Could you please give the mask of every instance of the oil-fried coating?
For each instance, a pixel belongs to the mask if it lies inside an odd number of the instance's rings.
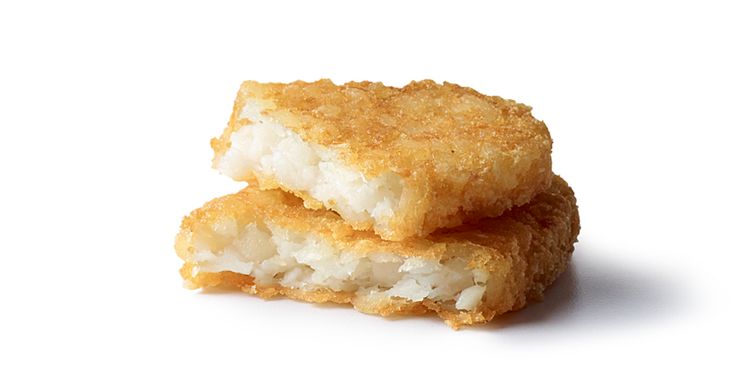
[[[358,82],[335,85],[329,79],[310,83],[300,81],[288,84],[244,82],[238,94],[229,124],[220,138],[211,140],[215,153],[214,166],[222,171],[223,158],[232,146],[231,136],[245,125],[253,124],[252,108],[261,120],[275,121],[295,133],[308,144],[325,149],[337,157],[339,162],[361,174],[364,180],[370,180],[390,172],[400,177],[404,186],[390,211],[375,210],[374,219],[356,218],[340,208],[338,200],[316,198],[308,190],[288,184],[271,173],[255,169],[233,178],[257,182],[262,189],[278,188],[291,192],[305,200],[307,207],[314,209],[325,207],[337,211],[354,229],[372,229],[384,239],[396,241],[415,236],[422,237],[437,229],[457,226],[469,220],[497,216],[509,208],[529,202],[533,196],[547,188],[551,180],[551,139],[545,124],[532,116],[530,107],[498,97],[484,95],[472,89],[448,83],[438,84],[428,80],[411,83],[402,88],[386,87],[382,83]]]
[[[334,213],[326,210],[311,211],[303,207],[300,199],[279,190],[259,191],[249,188],[238,193],[213,200],[184,219],[176,243],[176,252],[185,262],[181,274],[190,288],[211,287],[237,287],[248,293],[265,298],[281,295],[310,302],[350,303],[359,311],[383,316],[434,312],[453,328],[487,322],[497,315],[524,307],[530,300],[540,300],[543,291],[567,268],[580,227],[578,213],[574,193],[564,180],[556,176],[547,190],[539,194],[528,204],[515,208],[496,218],[488,218],[478,222],[436,232],[423,239],[413,238],[397,243],[384,241],[371,232],[354,230]],[[334,291],[326,287],[303,289],[285,287],[278,284],[257,285],[253,277],[229,271],[213,272],[200,271],[196,258],[195,242],[205,239],[211,243],[213,230],[223,218],[232,218],[241,226],[266,218],[278,225],[296,232],[313,233],[328,240],[334,247],[366,254],[386,253],[406,257],[414,257],[446,263],[454,259],[461,259],[469,269],[480,269],[488,272],[487,289],[480,303],[471,310],[459,310],[451,303],[430,300],[414,301],[399,297],[377,299],[361,296],[358,292]],[[220,242],[219,247],[228,245]]]

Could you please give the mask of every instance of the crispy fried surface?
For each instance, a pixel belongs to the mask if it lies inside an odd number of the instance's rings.
[[[402,88],[387,87],[380,83],[358,82],[336,85],[327,79],[312,83],[297,81],[289,84],[244,82],[239,92],[229,124],[221,137],[212,141],[215,166],[229,147],[231,134],[242,126],[252,122],[239,116],[247,102],[254,101],[265,106],[260,114],[273,118],[296,133],[305,141],[336,151],[340,161],[372,178],[390,170],[404,179],[405,187],[397,211],[386,228],[374,228],[383,239],[400,240],[414,236],[422,237],[438,228],[453,227],[471,219],[496,216],[513,206],[525,204],[536,194],[547,188],[551,180],[551,139],[545,124],[532,116],[530,107],[497,97],[485,96],[472,89],[448,83],[439,84],[429,81],[413,82]],[[253,171],[245,180],[257,180],[262,189],[282,188],[302,198],[312,207],[319,204],[334,209],[330,203],[319,203],[305,191],[291,190],[273,177]],[[370,223],[350,222],[355,229],[370,229]]]
[[[553,282],[568,264],[579,229],[579,220],[574,193],[564,180],[557,176],[547,190],[539,194],[528,204],[512,209],[500,217],[485,219],[479,222],[437,232],[423,239],[413,238],[398,243],[384,241],[371,232],[355,230],[340,219],[335,213],[325,210],[314,211],[306,209],[298,198],[279,190],[263,191],[248,188],[238,193],[213,200],[184,219],[176,243],[176,253],[186,262],[180,272],[190,287],[237,287],[246,292],[266,298],[281,295],[310,302],[352,303],[355,308],[363,312],[382,315],[436,313],[454,328],[488,321],[496,315],[521,308],[531,300],[540,299],[545,288]],[[222,217],[232,217],[239,223],[248,223],[265,217],[279,225],[293,230],[316,233],[329,239],[335,247],[361,252],[387,252],[400,255],[442,260],[457,257],[467,258],[472,268],[484,268],[492,274],[488,283],[493,289],[474,311],[460,311],[432,301],[413,302],[399,298],[377,301],[361,298],[350,292],[337,292],[326,289],[307,291],[276,286],[257,287],[250,276],[230,272],[212,273],[195,272],[193,238],[208,231]]]

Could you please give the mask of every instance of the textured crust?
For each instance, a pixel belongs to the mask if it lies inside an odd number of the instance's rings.
[[[511,207],[527,203],[533,196],[547,188],[551,180],[551,139],[545,124],[532,116],[530,107],[497,97],[483,95],[472,89],[448,83],[437,84],[432,81],[413,82],[402,88],[387,87],[380,83],[358,82],[336,85],[327,79],[311,83],[298,81],[290,84],[243,82],[229,124],[220,138],[212,141],[215,165],[230,146],[230,134],[251,121],[240,118],[240,112],[249,100],[265,106],[261,114],[275,119],[298,134],[304,141],[322,146],[336,152],[341,161],[371,178],[391,170],[404,179],[405,188],[397,212],[386,228],[374,228],[384,240],[400,240],[414,236],[422,237],[438,228],[453,227],[472,219],[497,216]],[[302,198],[312,208],[330,204],[316,201],[305,192],[290,190],[275,179],[261,174],[254,174],[244,179],[257,181],[263,189],[281,188]],[[355,229],[370,229],[370,223],[350,222]]]
[[[487,322],[496,315],[521,308],[529,301],[540,299],[545,288],[552,283],[567,266],[580,228],[574,192],[558,175],[546,191],[538,195],[528,204],[512,209],[500,217],[485,219],[479,222],[437,232],[423,239],[413,238],[398,243],[384,241],[374,234],[366,231],[356,231],[342,221],[335,213],[324,210],[312,211],[304,208],[299,199],[280,190],[260,191],[249,188],[238,193],[213,200],[184,219],[176,244],[177,254],[186,262],[180,272],[190,287],[235,287],[264,298],[280,295],[310,302],[352,303],[355,308],[363,312],[385,316],[401,314],[421,314],[433,311],[453,327]],[[430,301],[416,302],[395,298],[379,301],[368,301],[349,292],[336,292],[326,289],[311,291],[296,290],[275,286],[257,287],[250,276],[230,272],[212,273],[193,272],[193,237],[207,233],[222,217],[230,217],[242,224],[265,218],[281,226],[297,231],[312,232],[329,239],[335,247],[361,252],[389,252],[404,256],[415,256],[443,261],[450,258],[461,257],[469,260],[470,267],[487,269],[491,274],[487,287],[493,290],[474,311],[459,311],[450,305]]]

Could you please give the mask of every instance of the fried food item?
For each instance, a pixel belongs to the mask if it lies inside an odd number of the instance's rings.
[[[308,208],[317,209],[324,207],[335,211],[356,230],[371,229],[384,239],[396,241],[411,237],[423,237],[436,229],[457,226],[468,220],[499,215],[511,207],[527,203],[533,196],[547,188],[551,180],[551,139],[545,124],[532,116],[530,107],[497,97],[485,96],[472,89],[446,83],[440,85],[430,81],[413,82],[402,88],[387,87],[380,83],[358,82],[336,85],[327,79],[312,83],[296,82],[288,84],[244,82],[238,94],[229,124],[220,138],[212,141],[215,169],[236,180],[256,181],[261,189],[280,188],[302,198]]]
[[[547,190],[539,194],[528,204],[512,209],[501,216],[434,233],[423,239],[413,238],[398,242],[389,242],[368,231],[356,231],[333,212],[325,210],[313,211],[305,208],[299,198],[280,190],[259,191],[249,187],[238,193],[213,200],[184,219],[175,246],[177,254],[185,261],[181,274],[190,288],[219,287],[235,287],[264,298],[280,295],[310,302],[350,303],[359,311],[383,316],[434,312],[453,328],[487,322],[497,315],[521,308],[531,300],[540,299],[545,288],[550,285],[568,265],[580,227],[574,192],[558,175]]]

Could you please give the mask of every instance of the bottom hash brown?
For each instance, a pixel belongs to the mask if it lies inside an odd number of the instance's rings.
[[[538,195],[528,204],[512,209],[501,216],[433,233],[424,239],[414,238],[398,242],[384,241],[371,232],[355,231],[334,213],[326,210],[313,211],[304,208],[299,198],[278,190],[264,191],[248,188],[238,193],[213,200],[184,219],[176,243],[177,254],[185,261],[181,274],[190,288],[234,287],[263,298],[282,296],[314,303],[351,303],[358,311],[384,316],[435,313],[454,329],[467,325],[485,323],[500,314],[522,308],[530,301],[541,300],[544,290],[567,268],[580,227],[575,195],[564,180],[557,176],[549,189]]]

